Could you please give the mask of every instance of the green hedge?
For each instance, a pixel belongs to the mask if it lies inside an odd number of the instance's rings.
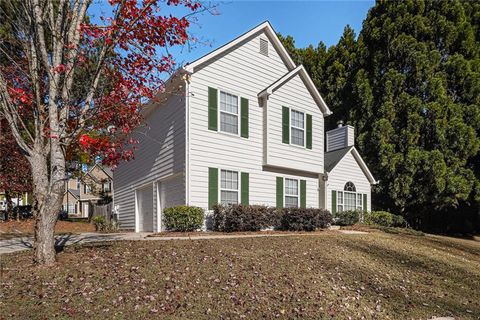
[[[406,227],[407,225],[406,221],[402,216],[393,214],[385,211],[374,211],[370,212],[365,212],[363,221],[365,224],[376,225],[387,227]]]
[[[203,226],[204,218],[204,211],[202,208],[191,206],[179,205],[181,206],[177,206],[164,209],[163,214],[163,220],[165,227],[168,231],[180,231],[178,232],[194,231],[201,228]]]
[[[213,221],[213,230],[217,231],[226,232],[253,231],[259,231],[273,226],[275,213],[273,208],[259,205],[244,205],[240,204],[236,205],[223,206],[218,204],[214,206]]]
[[[321,209],[307,208],[283,208],[279,209],[260,205],[245,205],[240,204],[227,206],[217,205],[214,206],[213,221],[213,231],[230,232],[253,231],[258,231],[263,229],[272,228],[279,230],[294,231],[312,231],[318,228],[326,228],[332,221],[332,217],[329,211]]]
[[[309,208],[285,208],[279,210],[280,214],[279,219],[280,223],[277,227],[277,229],[290,231],[313,231],[319,228],[325,228],[329,226],[332,222],[332,217],[331,213],[327,210],[323,209]]]
[[[333,217],[334,224],[341,226],[350,226],[355,224],[359,222],[363,212],[361,211],[356,210],[352,210],[350,211],[346,211],[336,212]]]

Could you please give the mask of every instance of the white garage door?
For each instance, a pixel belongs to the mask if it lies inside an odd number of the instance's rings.
[[[137,211],[138,227],[137,232],[153,232],[154,223],[153,222],[153,185],[149,185],[149,186],[141,188],[136,191],[137,199]]]

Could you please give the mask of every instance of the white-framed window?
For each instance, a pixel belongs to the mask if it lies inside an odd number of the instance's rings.
[[[284,194],[285,200],[284,198],[285,207],[298,207],[299,205],[299,182],[297,179],[293,179],[285,178],[284,181]]]
[[[291,144],[297,145],[302,147],[305,146],[305,114],[302,112],[291,109],[290,126],[290,138]]]
[[[238,134],[239,130],[239,101],[238,96],[234,95],[221,91],[220,92],[220,106],[219,110],[220,114],[220,131],[234,134]]]
[[[355,185],[351,182],[347,182],[344,187],[344,191],[337,191],[337,211],[340,212],[344,211],[363,210],[363,194],[357,193]]]
[[[103,192],[110,192],[111,190],[111,183],[109,182],[105,182],[105,184],[104,182],[102,186],[103,188]]]
[[[91,193],[91,189],[90,185],[89,185],[85,183],[84,186],[84,193],[87,194]]]
[[[222,205],[237,204],[239,203],[239,175],[238,171],[224,170],[222,168],[220,178],[220,202]]]

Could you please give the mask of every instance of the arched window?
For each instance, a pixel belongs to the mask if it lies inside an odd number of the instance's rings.
[[[356,192],[356,188],[354,184],[350,181],[345,184],[344,191]]]

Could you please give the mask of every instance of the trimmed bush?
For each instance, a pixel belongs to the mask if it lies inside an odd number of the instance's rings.
[[[214,206],[213,221],[213,231],[229,232],[256,231],[272,227],[277,230],[294,231],[313,231],[318,228],[326,228],[332,221],[332,217],[329,211],[321,209],[308,208],[286,208],[280,209],[258,205],[245,205],[240,204],[226,206],[218,205]]]
[[[216,231],[226,232],[257,231],[274,226],[274,221],[273,217],[275,214],[273,209],[265,206],[257,205],[242,205],[242,204],[223,206],[219,204],[214,206],[213,221],[213,230]]]
[[[332,215],[328,210],[311,208],[286,208],[282,209],[279,209],[280,215],[280,223],[277,227],[277,229],[289,231],[313,231],[319,228],[325,228],[332,223]]]
[[[384,211],[374,211],[365,213],[364,218],[364,223],[366,224],[377,225],[387,227],[406,227],[406,223],[405,219],[401,216],[392,214],[388,212]]]
[[[105,218],[104,216],[97,216],[93,217],[92,221],[95,227],[96,231],[101,232],[114,232],[118,231],[118,226],[116,222],[112,221],[108,222]]]
[[[163,214],[163,221],[166,229],[170,231],[177,231],[181,232],[194,231],[201,228],[203,224],[204,218],[204,212],[202,208],[191,206],[179,205],[181,206],[177,206],[164,209]]]
[[[350,226],[355,224],[359,222],[362,212],[360,211],[354,210],[350,210],[352,211],[346,211],[336,212],[334,216],[333,217],[334,224],[341,226]]]

